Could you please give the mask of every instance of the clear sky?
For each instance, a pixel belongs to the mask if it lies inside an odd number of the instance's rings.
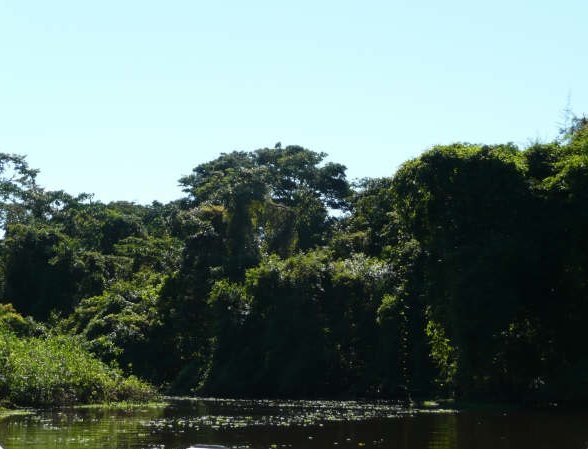
[[[49,189],[94,193],[99,200],[167,201],[181,196],[176,180],[197,165],[231,150],[250,150],[266,146],[296,144],[329,154],[329,160],[346,164],[350,178],[392,175],[399,164],[434,144],[461,141],[492,143],[512,141],[523,146],[531,140],[554,138],[568,100],[576,114],[588,113],[588,4],[585,0],[483,1],[461,0],[381,1],[177,0],[0,0],[0,152],[27,154],[30,166],[41,169],[40,183]]]

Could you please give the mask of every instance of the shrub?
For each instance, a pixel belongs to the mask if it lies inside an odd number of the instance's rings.
[[[154,397],[154,390],[150,386],[133,377],[126,378],[117,370],[107,366],[85,350],[79,339],[63,336],[53,336],[45,338],[35,337],[20,338],[6,330],[0,330],[0,396],[15,404],[22,405],[52,405],[82,403],[108,402],[125,400],[142,401]]]

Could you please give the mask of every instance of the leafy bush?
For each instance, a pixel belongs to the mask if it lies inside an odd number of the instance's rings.
[[[138,401],[148,400],[154,396],[153,388],[131,376],[126,378],[118,371],[109,367],[95,358],[83,348],[80,340],[64,336],[54,336],[46,338],[32,337],[20,338],[9,331],[0,329],[0,396],[15,404],[22,405],[48,405],[82,403],[108,402],[125,400]]]

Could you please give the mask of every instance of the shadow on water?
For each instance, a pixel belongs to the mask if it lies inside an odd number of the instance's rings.
[[[213,448],[226,447],[234,449],[325,449],[377,448],[400,449],[553,449],[586,449],[588,445],[588,414],[583,412],[535,411],[450,412],[408,409],[398,404],[387,402],[323,401],[263,401],[196,399],[172,399],[167,406],[126,409],[80,409],[41,411],[29,416],[16,416],[0,421],[0,445],[6,449],[70,449],[87,448],[162,449]]]

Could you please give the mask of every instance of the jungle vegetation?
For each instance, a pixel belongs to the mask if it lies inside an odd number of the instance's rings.
[[[148,396],[152,391],[139,377],[166,392],[248,397],[387,397],[443,395],[469,399],[523,401],[588,400],[588,347],[584,339],[588,313],[588,124],[578,117],[559,139],[522,148],[512,144],[492,145],[460,143],[434,147],[404,164],[390,177],[349,182],[344,165],[325,161],[326,154],[291,146],[227,153],[198,166],[179,180],[185,196],[167,204],[102,203],[93,197],[43,189],[23,156],[0,154],[0,364],[0,399],[23,404],[48,404],[62,397],[72,402]]]

